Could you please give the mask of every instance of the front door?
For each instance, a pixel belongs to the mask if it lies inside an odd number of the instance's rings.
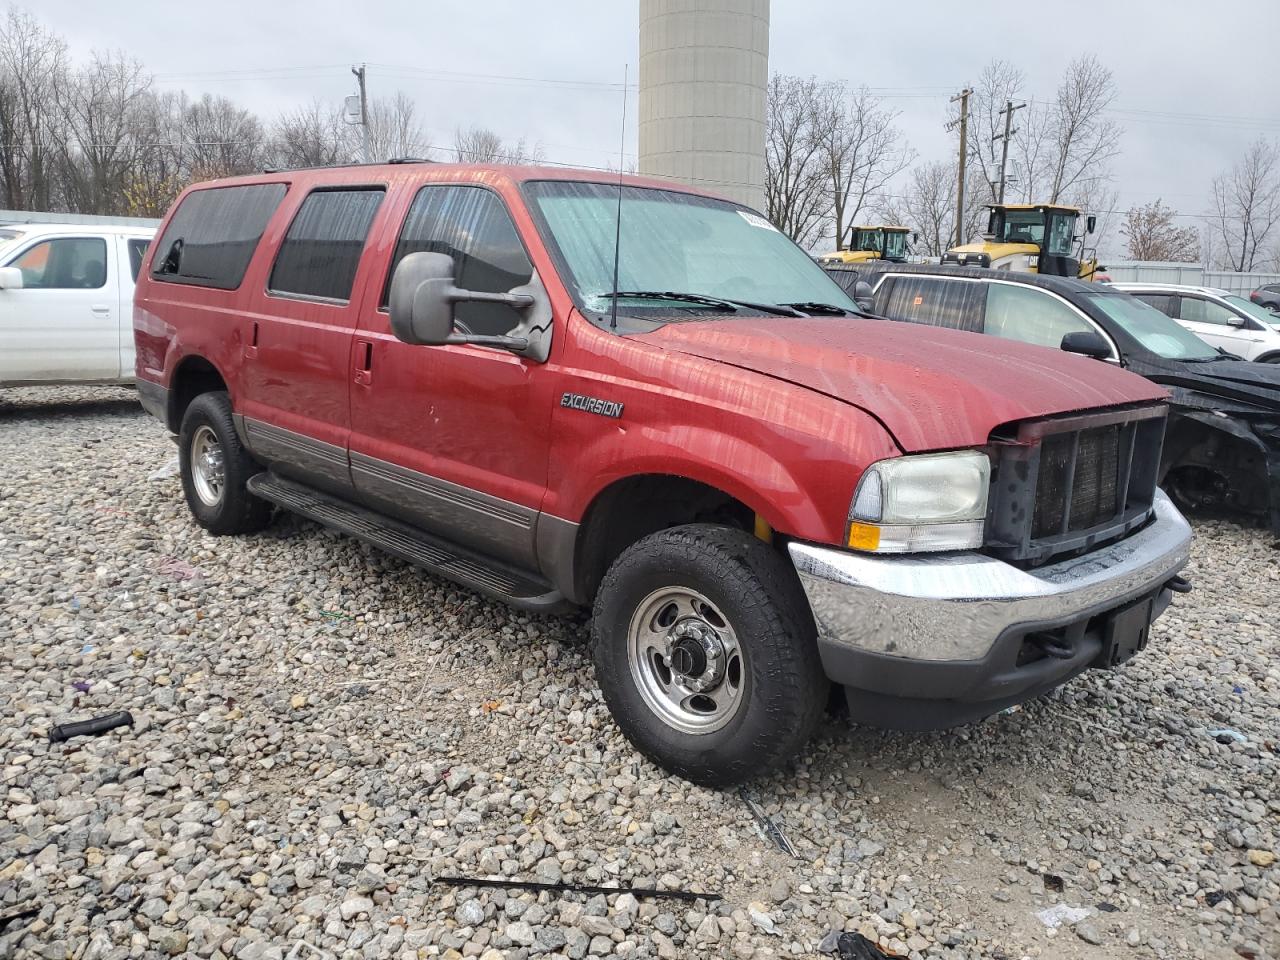
[[[115,251],[102,236],[66,236],[37,240],[9,257],[4,266],[20,268],[24,280],[21,289],[0,289],[0,382],[113,380],[120,377],[119,305]]]
[[[390,272],[405,254],[422,251],[448,253],[456,262],[455,283],[464,289],[503,293],[528,282],[533,268],[501,197],[486,187],[432,183],[420,188],[409,209],[379,296],[367,296],[354,344],[358,374],[352,389],[351,471],[358,496],[369,505],[445,538],[525,568],[535,567],[535,523],[545,490],[553,387],[544,365],[498,349],[462,345],[416,346],[397,340],[391,332],[386,304]],[[519,324],[522,316],[505,305],[461,303],[455,312],[458,329],[477,334],[504,334]]]

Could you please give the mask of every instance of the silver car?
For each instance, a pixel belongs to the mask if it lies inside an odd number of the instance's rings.
[[[1226,290],[1199,286],[1136,282],[1111,283],[1112,288],[1129,293],[1162,311],[1210,345],[1242,359],[1263,362],[1280,362],[1280,316],[1260,305]]]

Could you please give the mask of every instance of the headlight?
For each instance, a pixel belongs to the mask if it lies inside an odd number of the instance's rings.
[[[907,456],[880,461],[870,466],[862,477],[850,508],[847,545],[858,550],[886,553],[971,549],[982,546],[990,475],[989,457],[975,450],[949,453]]]

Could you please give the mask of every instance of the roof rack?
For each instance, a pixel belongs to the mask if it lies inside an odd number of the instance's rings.
[[[262,174],[273,174],[309,170],[326,170],[386,165],[413,164],[430,164],[439,162],[428,158],[406,157],[395,157],[384,161],[339,163],[292,167],[266,167],[261,170]]]

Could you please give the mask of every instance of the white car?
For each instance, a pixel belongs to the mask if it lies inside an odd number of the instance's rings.
[[[1115,282],[1110,287],[1131,294],[1162,311],[1210,345],[1245,360],[1265,362],[1280,362],[1280,316],[1249,300],[1225,290],[1198,286],[1135,282]]]
[[[0,387],[53,383],[132,383],[134,379],[134,345],[132,315],[134,283],[155,229],[129,226],[67,224],[0,225]]]

